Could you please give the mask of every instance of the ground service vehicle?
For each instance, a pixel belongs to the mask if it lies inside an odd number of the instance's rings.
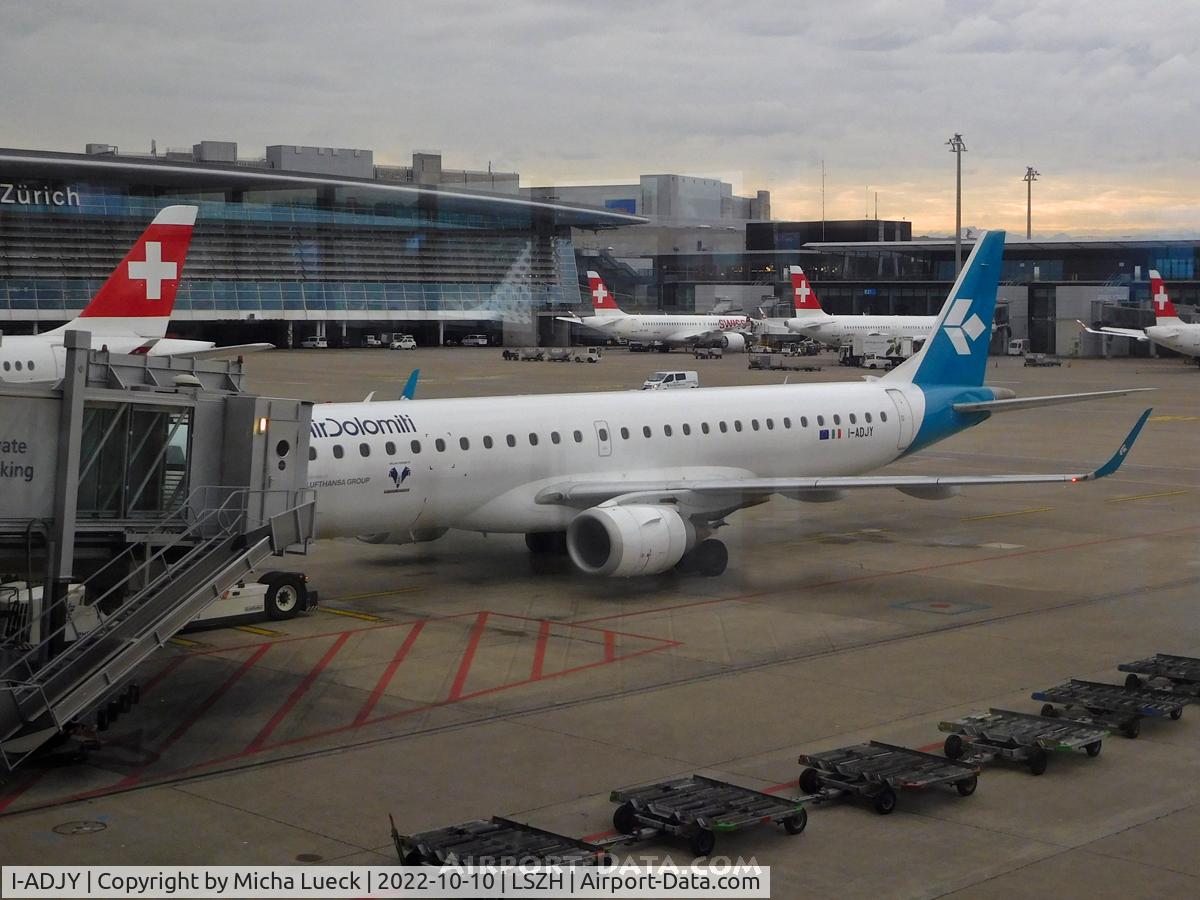
[[[643,384],[643,390],[661,390],[699,388],[698,374],[694,371],[675,371],[673,372],[657,372],[651,375]]]

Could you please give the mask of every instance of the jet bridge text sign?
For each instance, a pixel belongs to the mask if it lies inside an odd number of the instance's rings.
[[[49,517],[52,513],[58,433],[59,399],[0,395],[0,518],[34,518]]]

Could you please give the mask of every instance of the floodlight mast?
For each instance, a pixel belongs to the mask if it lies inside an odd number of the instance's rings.
[[[955,133],[951,139],[947,140],[946,144],[956,156],[956,220],[955,243],[956,279],[961,270],[962,264],[961,241],[961,154],[967,150],[965,143],[960,133]]]
[[[1041,173],[1037,171],[1032,166],[1028,166],[1023,180],[1027,183],[1027,240],[1031,239],[1031,198],[1032,184],[1038,177]]]

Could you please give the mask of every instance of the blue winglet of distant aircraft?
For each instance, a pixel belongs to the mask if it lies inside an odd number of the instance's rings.
[[[415,396],[415,392],[421,369],[417,368],[412,371],[404,386],[400,396],[400,400],[412,400]]]
[[[1115,473],[1121,466],[1153,410],[1152,408],[1144,411],[1143,413],[1119,448],[1108,461],[1089,475],[1087,480],[1099,479]]]

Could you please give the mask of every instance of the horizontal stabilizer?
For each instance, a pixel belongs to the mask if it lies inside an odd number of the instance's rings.
[[[275,349],[275,345],[268,343],[252,343],[248,344],[220,346],[203,349],[170,353],[171,357],[179,358],[202,359],[220,359],[234,357],[249,353],[266,351]]]
[[[1154,388],[1134,388],[1126,389],[1021,398],[1001,399],[989,401],[957,403],[953,404],[955,412],[962,413],[1015,411],[1125,395],[1133,393],[1155,390]]]
[[[1088,333],[1103,336],[1115,336],[1124,337],[1144,342],[1150,340],[1143,330],[1135,329],[1129,329],[1106,326],[1099,329],[1095,329],[1088,326],[1080,320],[1076,320],[1082,329]]]

